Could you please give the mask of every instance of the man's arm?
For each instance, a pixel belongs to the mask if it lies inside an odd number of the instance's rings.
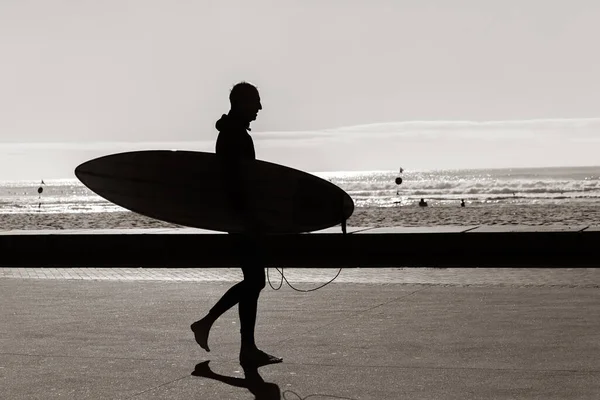
[[[222,177],[227,198],[230,206],[233,212],[248,231],[258,231],[262,230],[256,217],[255,208],[255,203],[253,197],[253,190],[247,177],[247,169],[251,160],[244,161],[240,160],[221,160],[221,165]]]
[[[225,132],[219,135],[216,145],[216,152],[220,162],[220,168],[225,188],[229,203],[239,220],[250,230],[255,230],[260,229],[255,214],[253,204],[253,188],[248,180],[248,167],[254,162],[254,152],[252,143],[245,143],[243,135],[238,136],[236,132]]]

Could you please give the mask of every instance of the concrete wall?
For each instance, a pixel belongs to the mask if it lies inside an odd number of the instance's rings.
[[[579,266],[594,267],[600,266],[600,227],[588,226],[521,227],[517,226],[474,226],[466,227],[443,226],[439,227],[391,228],[348,228],[348,235],[341,235],[339,227],[308,234],[271,236],[264,237],[260,242],[266,256],[266,265],[286,267],[463,267],[575,267]],[[226,234],[187,228],[183,229],[44,231],[0,231],[0,266],[61,267],[230,267],[239,265],[241,252]]]

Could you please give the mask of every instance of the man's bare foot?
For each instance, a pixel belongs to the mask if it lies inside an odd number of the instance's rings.
[[[205,351],[210,352],[210,350],[207,342],[212,323],[205,318],[204,318],[192,324],[190,327],[193,332],[196,341]]]
[[[258,349],[252,350],[241,350],[239,359],[241,366],[246,367],[258,367],[271,364],[280,363],[284,360],[283,359],[269,354],[262,351]]]

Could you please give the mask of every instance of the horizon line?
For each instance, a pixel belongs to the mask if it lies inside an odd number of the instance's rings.
[[[495,125],[502,124],[513,125],[524,124],[528,125],[538,123],[581,123],[600,122],[600,117],[587,117],[585,118],[551,118],[529,119],[491,120],[411,120],[397,121],[377,122],[353,125],[346,125],[333,127],[308,130],[293,130],[253,131],[251,135],[266,135],[282,133],[284,134],[303,133],[334,133],[339,131],[389,126],[432,125],[442,129],[444,125],[453,126],[462,124],[475,126],[480,125]],[[5,141],[0,140],[0,146],[18,146],[35,145],[40,146],[47,145],[54,146],[62,144],[76,144],[88,146],[95,144],[98,145],[109,145],[113,144],[126,145],[145,145],[182,144],[186,143],[195,145],[213,143],[217,138],[212,139],[199,140],[163,141],[108,141],[104,140],[84,141],[49,141],[27,142]]]
[[[557,165],[553,166],[527,167],[520,166],[510,167],[499,167],[485,168],[481,167],[475,168],[447,168],[425,169],[403,169],[403,173],[409,172],[416,173],[422,173],[446,171],[465,171],[488,170],[513,170],[536,169],[553,169],[568,168],[572,169],[581,168],[600,168],[600,165]],[[338,170],[316,171],[300,171],[312,174],[343,173],[376,173],[381,172],[386,173],[399,171],[396,169],[373,169],[371,170]],[[80,181],[75,177],[70,178],[66,177],[51,177],[49,178],[23,179],[6,180],[8,179],[0,179],[0,183],[13,182],[37,182],[41,180],[55,181],[62,180]]]

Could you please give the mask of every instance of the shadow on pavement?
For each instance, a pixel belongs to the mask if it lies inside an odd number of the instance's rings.
[[[255,396],[255,400],[306,400],[310,398],[348,400],[355,400],[350,398],[323,394],[313,394],[303,397],[296,393],[290,390],[285,391],[282,398],[282,394],[278,385],[269,382],[265,382],[258,372],[258,368],[244,368],[245,379],[218,374],[211,370],[209,365],[210,360],[199,363],[195,366],[195,370],[190,374],[194,376],[207,378],[217,380],[232,386],[237,387],[246,388]]]
[[[281,392],[279,388],[276,384],[267,382],[259,375],[257,368],[244,368],[245,379],[218,374],[211,370],[209,364],[210,361],[204,361],[204,362],[197,364],[191,375],[201,377],[217,380],[232,386],[246,388],[254,395],[256,400],[281,400]]]

